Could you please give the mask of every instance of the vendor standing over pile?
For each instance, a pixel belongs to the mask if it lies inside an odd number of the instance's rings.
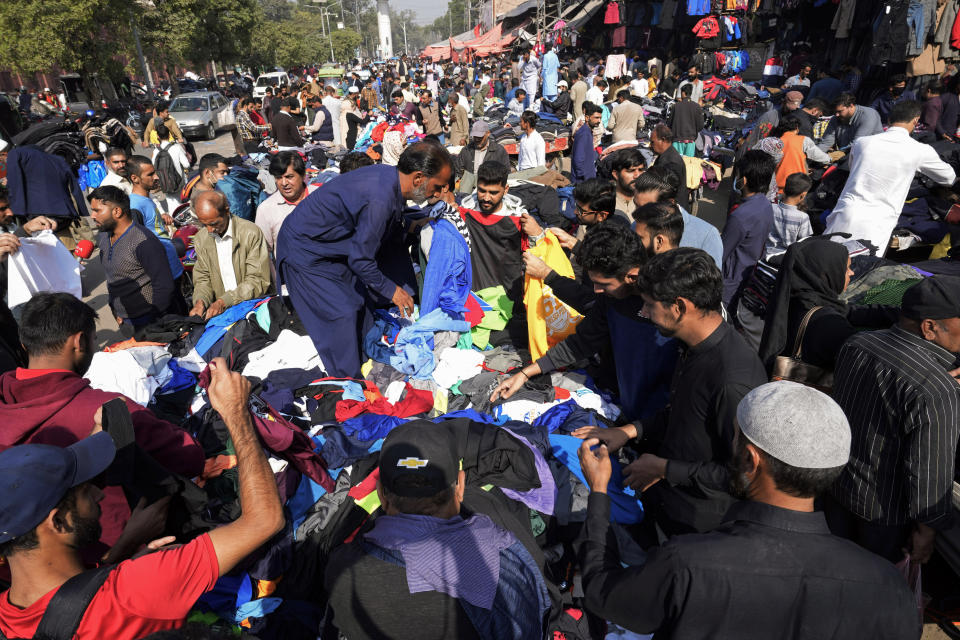
[[[451,177],[452,161],[447,151],[435,143],[425,142],[410,146],[401,155],[397,166],[377,165],[361,168],[344,175],[308,196],[285,220],[277,238],[276,255],[278,270],[289,291],[293,304],[315,345],[328,375],[360,378],[360,340],[373,322],[369,310],[372,304],[390,301],[407,317],[413,312],[413,299],[397,282],[412,281],[412,264],[403,244],[404,230],[401,214],[406,200],[423,201],[438,194]]]

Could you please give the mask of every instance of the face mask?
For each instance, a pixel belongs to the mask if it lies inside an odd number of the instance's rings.
[[[894,87],[891,89],[891,93],[894,97],[898,97],[904,93],[905,89],[905,87]]]

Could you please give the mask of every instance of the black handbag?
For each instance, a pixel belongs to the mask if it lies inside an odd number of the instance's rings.
[[[812,364],[807,363],[802,360],[802,342],[809,321],[813,314],[823,307],[817,306],[810,309],[803,318],[797,334],[792,354],[788,356],[781,355],[776,358],[771,376],[771,381],[787,380],[810,386],[828,394],[832,391],[834,373]]]

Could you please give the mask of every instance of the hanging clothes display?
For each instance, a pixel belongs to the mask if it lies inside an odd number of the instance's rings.
[[[619,3],[615,1],[610,1],[606,7],[604,17],[604,24],[620,24],[620,8]]]

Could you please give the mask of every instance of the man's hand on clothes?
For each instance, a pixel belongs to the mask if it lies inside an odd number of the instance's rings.
[[[508,399],[521,389],[529,379],[526,374],[521,371],[501,381],[493,391],[490,397],[490,401],[494,402],[500,399]]]
[[[0,235],[0,260],[5,260],[8,255],[15,254],[20,248],[20,241],[18,237],[13,234],[5,233]]]
[[[646,452],[624,468],[624,485],[640,491],[645,491],[665,477],[666,472],[667,460]]]
[[[122,318],[116,315],[115,320],[118,325],[119,326],[123,324],[123,318]]]
[[[169,226],[173,226],[175,224],[173,219],[170,215],[166,213],[162,213],[161,216],[163,221],[165,225]]]
[[[214,317],[223,313],[227,308],[225,303],[220,299],[218,299],[209,306],[203,316],[205,320],[209,320]]]
[[[56,231],[57,227],[56,221],[46,217],[47,216],[38,216],[27,221],[23,226],[23,230],[31,234],[40,231],[47,229],[54,231]]]
[[[397,306],[403,318],[407,318],[411,316],[414,310],[414,302],[411,296],[401,287],[397,286],[392,299],[393,304]]]
[[[576,244],[577,241],[575,237],[563,230],[558,228],[550,228],[549,231],[553,233],[559,242],[560,246],[565,249],[572,250]]]
[[[612,474],[612,468],[607,445],[603,443],[597,438],[588,438],[581,444],[578,453],[583,474],[591,491],[605,494]]]
[[[523,258],[525,273],[532,278],[543,280],[549,275],[552,270],[542,259],[536,256],[529,251],[523,252]]]
[[[156,542],[155,538],[162,533],[165,527],[169,505],[171,500],[170,496],[166,496],[149,505],[145,498],[141,498],[132,512],[122,533],[115,543],[102,559],[105,564],[114,564],[130,557],[138,547],[151,541]]]
[[[93,419],[94,425],[89,435],[93,435],[102,431],[102,404],[95,412]]]
[[[908,540],[908,551],[913,562],[924,564],[928,562],[933,552],[936,534],[936,530],[922,523],[914,523],[914,527]]]
[[[197,300],[188,315],[191,316],[203,316],[206,309],[206,304],[201,300]]]
[[[231,414],[242,415],[246,411],[251,388],[248,379],[239,373],[230,370],[224,357],[213,358],[209,365],[211,379],[207,391],[208,398],[212,407],[223,417]]]
[[[832,162],[836,162],[840,160],[846,156],[845,152],[837,150],[838,151],[832,151],[827,154],[830,158]]]
[[[523,232],[530,237],[536,237],[543,234],[543,229],[535,219],[527,213],[524,213],[521,217],[521,224]]]
[[[611,452],[615,452],[624,446],[631,438],[635,438],[637,434],[635,427],[631,424],[627,424],[620,427],[603,428],[596,426],[587,426],[581,427],[573,431],[571,435],[583,439],[596,438],[605,443]]]

